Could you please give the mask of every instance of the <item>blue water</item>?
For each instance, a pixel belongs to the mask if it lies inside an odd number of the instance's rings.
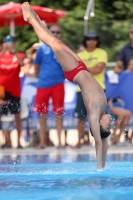
[[[70,155],[64,154],[62,155],[28,156],[24,155],[12,156],[4,156],[0,158],[0,200],[126,200],[133,200],[133,154],[112,154],[108,155],[107,160],[106,168],[102,171],[98,172],[96,168],[95,156],[86,154],[82,155]]]

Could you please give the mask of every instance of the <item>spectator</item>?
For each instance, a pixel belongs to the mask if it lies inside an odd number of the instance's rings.
[[[10,135],[11,131],[15,128],[14,117],[15,116],[8,113],[8,115],[4,116],[4,114],[1,118],[1,127],[2,131],[5,141],[5,142],[2,146],[1,144],[1,148],[11,148],[11,144]]]
[[[79,44],[77,49],[77,53],[82,52],[84,49],[85,51],[85,48],[83,44]]]
[[[15,118],[13,114],[10,114],[8,111],[8,115],[2,115],[1,120],[1,127],[3,134],[5,138],[5,143],[0,147],[5,148],[11,148],[12,146],[11,140],[10,138],[10,134],[15,128],[16,127],[15,122]],[[21,99],[21,114],[22,126],[21,137],[21,141],[22,143],[22,138],[24,138],[24,133],[27,128],[27,124],[25,119],[27,118],[28,114],[28,108],[27,104],[25,100]],[[23,142],[23,147],[25,146]],[[14,141],[13,142],[14,144]]]
[[[133,71],[133,57],[131,57],[128,64],[128,67],[126,71],[128,73]]]
[[[92,30],[93,31],[90,31],[85,35],[83,40],[83,44],[85,48],[86,49],[79,53],[78,54],[78,55],[84,62],[89,69],[89,70],[93,75],[98,82],[105,91],[104,78],[104,70],[106,66],[107,60],[107,54],[104,50],[100,48],[100,40],[97,32]],[[78,143],[76,146],[76,147],[80,147],[81,146],[80,141],[84,132],[85,122],[85,120],[87,113],[86,107],[85,107],[81,92],[80,88],[78,86],[77,101],[77,105],[75,111],[75,117],[79,118],[78,119],[78,124],[77,129],[78,127],[79,138]]]
[[[12,147],[11,141],[10,138],[10,133],[15,129],[14,116],[9,113],[5,116],[2,116],[1,121],[1,127],[3,134],[5,138],[5,143],[0,147],[4,148],[8,148]],[[35,54],[35,50],[40,46],[40,43],[35,43],[28,51],[29,58],[25,58],[23,61],[23,67],[21,67],[21,71],[19,75],[20,75],[21,79],[21,84],[23,81],[22,82],[23,78],[26,74],[26,77],[25,79],[24,77],[24,81],[28,81],[26,78],[31,77],[33,77],[35,74],[34,70],[34,66],[32,65],[32,61],[34,58],[35,57],[30,54]],[[24,100],[22,96],[21,101],[21,117],[22,123],[21,138],[28,138],[30,131],[28,133],[28,128],[30,128],[27,118],[25,114],[26,113],[25,111],[26,107],[28,110],[26,99],[25,97]],[[27,98],[27,95],[26,96]],[[35,126],[35,123],[34,124]]]
[[[37,49],[42,45],[39,43],[34,43],[30,48],[26,50],[26,57],[23,62],[23,67],[21,68],[20,77],[21,77],[25,76],[27,80],[28,79],[31,77],[35,77],[36,78],[35,70],[35,66],[34,66],[33,62],[36,56],[36,53]]]
[[[39,143],[38,130],[38,115],[36,115],[33,111],[34,98],[34,94],[36,89],[36,84],[38,80],[37,76],[35,72],[35,67],[33,63],[34,59],[35,59],[37,50],[41,45],[41,43],[34,43],[30,48],[26,50],[26,54],[27,58],[24,59],[24,65],[21,69],[21,75],[23,82],[22,92],[21,97],[24,99],[26,99],[29,106],[29,116],[27,120],[27,126],[28,128],[26,132],[24,131],[27,136],[27,137],[29,140],[30,146],[35,146]],[[49,133],[46,134],[47,138],[46,143],[48,147],[51,143],[49,139]],[[29,89],[29,95],[27,99],[27,93]],[[28,83],[28,87],[27,85]]]
[[[15,115],[16,125],[17,130],[18,134],[18,148],[22,148],[19,141],[20,137],[21,129],[20,107],[20,80],[19,76],[20,68],[23,64],[24,54],[22,53],[17,53],[15,49],[16,44],[15,39],[15,38],[9,35],[8,35],[3,38],[3,47],[2,52],[0,56],[0,63],[1,61],[0,70],[0,85],[3,86],[3,87],[5,91],[4,103],[2,106],[0,111],[0,115],[7,115],[9,111],[10,113]]]
[[[127,134],[127,138],[128,138],[128,134],[126,133],[125,129],[132,115],[132,114],[129,110],[125,108],[125,103],[119,96],[123,95],[119,93],[121,86],[121,85],[119,82],[119,77],[121,73],[122,75],[122,67],[118,65],[116,65],[113,70],[110,70],[105,73],[105,76],[107,76],[106,81],[107,88],[106,89],[107,96],[108,100],[108,104],[109,108],[108,113],[109,113],[117,118],[116,119],[113,128],[113,132],[111,136],[111,140],[112,144],[117,144],[119,141],[120,137],[123,132]],[[133,59],[129,62],[129,66],[126,73],[131,71]],[[118,129],[119,129],[119,133],[117,134]],[[107,78],[108,79],[108,85],[107,83]],[[111,84],[111,88],[109,84]],[[125,73],[124,71],[123,73]],[[130,138],[129,139],[130,141]]]
[[[60,148],[62,147],[61,142],[61,138],[62,124],[63,120],[62,116],[64,109],[64,74],[60,65],[55,55],[51,49],[46,45],[44,44],[38,49],[35,61],[34,62],[36,66],[36,74],[38,74],[37,92],[35,100],[35,111],[40,114],[40,142],[37,148],[44,148],[46,145],[46,134],[47,130],[46,126],[46,122],[48,110],[48,104],[50,97],[52,97],[53,109],[53,110],[55,114],[56,122],[56,126],[58,135],[59,145],[58,147]],[[54,34],[54,36],[60,39],[61,35],[61,30],[59,26],[58,25],[54,25],[50,27],[50,31]]]
[[[112,144],[117,144],[119,141],[121,134],[124,133],[125,135],[125,129],[132,115],[132,114],[129,110],[125,109],[123,100],[119,98],[115,98],[117,99],[110,99],[109,98],[108,103],[110,110],[110,114],[116,117],[116,118],[113,129],[113,134],[111,136],[111,140]],[[117,134],[117,130],[119,129],[119,134]]]
[[[24,125],[25,123],[27,126],[26,130],[23,126],[22,135],[29,141],[29,145],[33,147],[35,145],[36,145],[35,141],[38,141],[37,133],[38,119],[38,118],[33,115],[36,115],[32,112],[33,108],[33,101],[36,90],[37,77],[36,76],[35,71],[35,67],[33,63],[34,58],[35,60],[37,48],[38,49],[41,45],[40,43],[34,43],[30,48],[26,50],[26,57],[23,62],[24,64],[22,68],[21,69],[20,75],[21,77],[22,87],[21,98],[26,100],[27,104],[28,104],[29,114],[28,118],[24,120],[26,122],[22,124]],[[28,97],[27,95],[28,92]]]
[[[131,57],[130,61],[129,59],[128,67],[126,71],[127,73],[132,72],[133,74],[133,57]],[[130,136],[129,137],[129,132],[127,132],[126,137],[127,140],[130,140],[128,141],[132,143],[133,135],[133,129],[132,132]]]
[[[131,25],[130,28],[129,35],[130,43],[126,44],[122,49],[120,52],[120,53],[118,57],[117,64],[118,66],[123,67],[124,70],[128,68],[128,64],[131,57],[133,57],[133,25]]]

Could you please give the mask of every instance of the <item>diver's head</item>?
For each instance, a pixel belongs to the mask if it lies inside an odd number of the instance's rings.
[[[102,130],[107,132],[110,131],[112,122],[112,118],[111,115],[107,114],[105,114],[101,116],[100,121],[100,127]]]

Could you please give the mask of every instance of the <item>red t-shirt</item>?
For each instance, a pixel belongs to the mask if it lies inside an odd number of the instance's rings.
[[[20,70],[20,65],[15,55],[13,54],[7,54],[5,53],[0,56],[0,85],[4,86],[6,92],[10,93],[12,96],[16,97],[20,97],[20,80],[19,76]],[[20,58],[24,59],[24,53],[18,53],[19,57],[22,57]]]

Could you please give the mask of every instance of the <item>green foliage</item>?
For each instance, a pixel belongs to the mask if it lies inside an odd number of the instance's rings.
[[[128,36],[129,29],[131,22],[132,17],[133,19],[133,0],[128,0],[124,1],[120,0],[95,0],[95,17],[89,17],[88,25],[88,29],[95,29],[99,33],[102,45],[102,46],[108,53],[110,61],[115,61],[117,58],[119,52],[123,45],[124,45],[129,41]],[[59,24],[62,29],[62,40],[74,50],[76,51],[77,47],[82,41],[84,33],[84,20],[83,20],[88,1],[89,0],[63,0],[65,1],[57,0],[29,0],[30,4],[43,6],[58,9],[66,10],[67,14],[65,19],[60,19]],[[17,46],[17,50],[24,51],[28,48],[34,43],[38,41],[37,37],[31,26],[27,26],[23,27],[17,27],[16,30]],[[4,27],[0,29],[0,39],[2,39],[4,35],[9,34],[9,28]],[[0,5],[11,2],[8,0],[4,0],[0,0]],[[13,0],[17,3],[21,3],[25,2],[25,0]]]

